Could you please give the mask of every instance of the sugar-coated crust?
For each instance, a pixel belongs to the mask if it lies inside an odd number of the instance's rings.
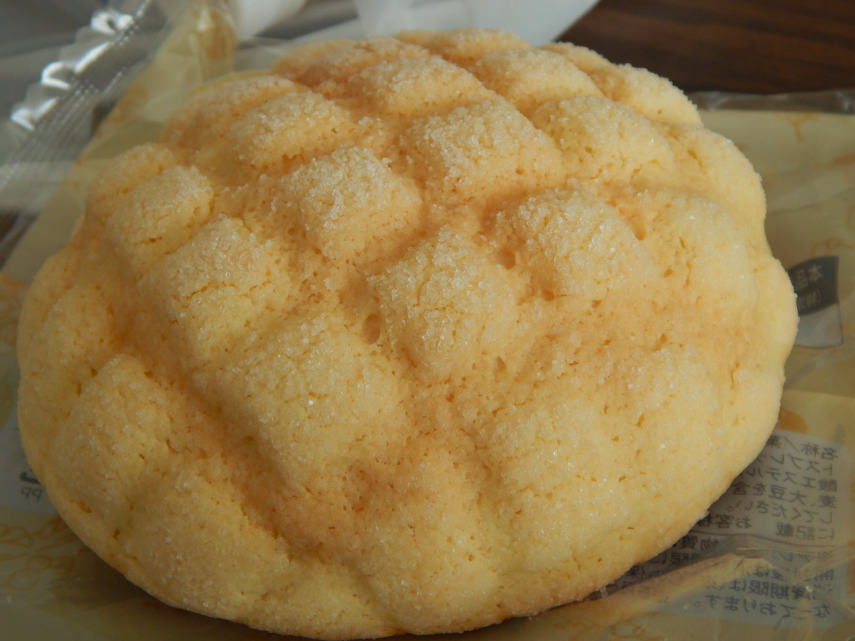
[[[532,49],[510,34],[472,30],[307,45],[288,54],[271,73],[229,77],[201,90],[167,125],[161,141],[125,153],[92,187],[84,217],[69,245],[46,263],[29,292],[20,327],[20,426],[28,459],[64,518],[86,543],[135,583],[173,605],[279,632],[333,639],[469,629],[583,597],[671,544],[695,522],[760,450],[776,419],[784,365],[795,331],[794,299],[788,280],[765,243],[763,191],[750,165],[730,142],[704,129],[692,104],[668,82],[643,70],[611,64],[591,51],[563,43]]]

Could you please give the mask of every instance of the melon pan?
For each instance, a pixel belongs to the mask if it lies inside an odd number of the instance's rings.
[[[764,194],[753,168],[730,142],[705,129],[691,103],[666,80],[567,43],[532,48],[505,32],[470,30],[310,44],[286,54],[270,72],[227,77],[198,91],[166,125],[161,140],[126,152],[93,184],[82,219],[67,247],[46,262],[28,294],[19,329],[21,434],[29,461],[65,520],[99,555],[147,591],[172,605],[274,631],[329,639],[466,630],[582,598],[672,543],[692,526],[761,448],[774,424],[795,323],[794,293],[764,240]]]

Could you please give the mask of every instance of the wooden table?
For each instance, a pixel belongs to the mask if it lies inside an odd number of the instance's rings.
[[[628,62],[667,77],[684,91],[719,90],[754,93],[780,93],[855,88],[855,0],[601,0],[592,10],[564,34],[560,39],[593,48],[614,62]]]

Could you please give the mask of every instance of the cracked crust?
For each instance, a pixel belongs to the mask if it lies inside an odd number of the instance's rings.
[[[161,141],[126,153],[92,188],[85,215],[68,247],[47,262],[28,294],[19,332],[21,433],[29,460],[63,517],[96,552],[152,594],[174,605],[277,632],[329,638],[458,631],[541,610],[585,596],[672,543],[693,524],[759,450],[773,426],[795,322],[793,292],[763,237],[764,200],[757,176],[732,144],[704,130],[690,102],[665,80],[566,44],[532,49],[510,34],[473,30],[308,45],[289,54],[269,73],[227,78],[201,91],[167,124]]]

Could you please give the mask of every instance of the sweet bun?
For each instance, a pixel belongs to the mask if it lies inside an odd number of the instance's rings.
[[[29,461],[63,518],[100,556],[153,595],[172,605],[282,633],[331,639],[466,630],[582,598],[683,536],[760,450],[776,421],[783,374],[796,323],[793,291],[764,238],[764,197],[757,175],[733,144],[703,127],[694,106],[666,80],[566,43],[532,48],[508,33],[471,30],[313,44],[290,52],[267,73],[232,76],[199,90],[166,125],[161,140],[123,154],[92,186],[84,216],[68,246],[46,262],[29,292],[19,330],[21,434]]]

